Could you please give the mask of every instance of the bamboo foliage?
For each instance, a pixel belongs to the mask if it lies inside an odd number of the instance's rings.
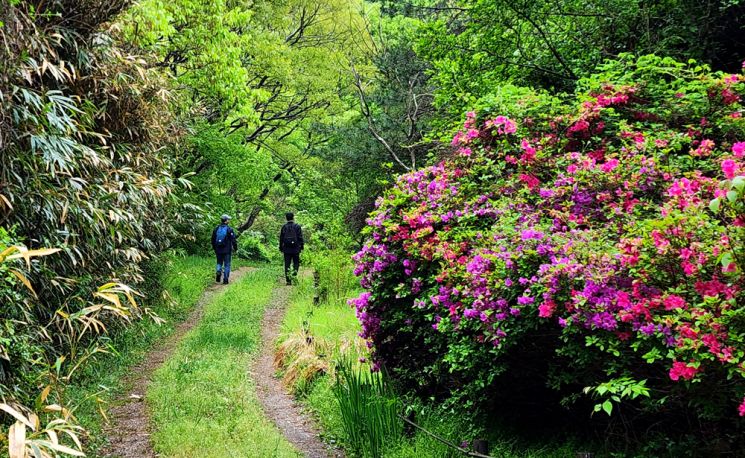
[[[50,322],[38,336],[39,340],[55,341],[54,335],[64,336],[66,353],[57,352],[56,359],[47,361],[41,368],[37,367],[37,382],[42,382],[43,388],[34,401],[34,408],[27,407],[16,401],[10,400],[6,390],[0,391],[0,410],[14,421],[8,429],[7,438],[0,437],[0,443],[7,440],[9,457],[55,457],[61,454],[72,456],[84,456],[79,435],[84,431],[75,422],[72,410],[59,403],[65,400],[64,389],[75,373],[85,362],[98,353],[106,351],[95,339],[109,331],[105,323],[115,320],[127,322],[142,316],[143,312],[136,300],[138,293],[124,284],[109,282],[99,287],[93,294],[92,304],[71,314],[59,310],[53,316]],[[42,249],[30,250],[22,246],[14,245],[0,250],[0,272],[12,273],[13,277],[4,278],[18,279],[35,299],[36,295],[26,274],[18,268],[7,266],[22,259],[29,270],[32,265],[32,259],[59,253],[60,249]],[[9,350],[4,347],[0,338],[0,357],[12,363]],[[0,292],[7,290],[7,285],[1,284]],[[42,353],[42,357],[55,357],[50,353]],[[64,439],[70,445],[65,445],[60,438]],[[24,325],[41,325],[30,322]],[[92,342],[81,347],[82,342]],[[59,402],[49,402],[54,398]]]
[[[170,94],[170,81],[139,56],[121,47],[114,19],[130,2],[126,0],[60,0],[49,2],[0,0],[0,305],[0,404],[0,421],[7,427],[8,435],[0,435],[0,444],[8,446],[11,456],[83,456],[71,406],[83,401],[66,399],[65,388],[85,363],[107,351],[102,337],[145,317],[160,321],[149,309],[138,306],[139,294],[129,287],[144,281],[144,264],[178,236],[173,226],[187,228],[195,208],[181,206],[181,191],[190,184],[184,177],[173,177],[173,150],[179,146],[183,130]]]
[[[8,436],[8,450],[10,458],[20,458],[35,457],[50,458],[57,457],[60,453],[69,456],[85,456],[79,436],[82,431],[81,427],[75,425],[70,422],[71,413],[59,405],[47,405],[42,408],[44,412],[62,413],[62,418],[56,418],[42,426],[38,415],[22,406],[0,403],[0,410],[13,417],[16,421],[9,429]],[[72,442],[73,446],[64,445],[60,440],[61,437]]]

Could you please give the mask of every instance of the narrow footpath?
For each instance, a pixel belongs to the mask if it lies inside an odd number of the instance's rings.
[[[209,303],[225,286],[216,283],[207,288],[186,320],[177,325],[173,334],[157,345],[148,353],[143,361],[131,369],[131,373],[124,383],[126,394],[115,401],[114,406],[109,412],[111,423],[106,431],[110,445],[103,456],[121,458],[154,458],[158,456],[154,451],[150,440],[151,424],[145,399],[145,394],[156,370],[172,356],[182,338],[200,322],[205,304]],[[232,272],[230,281],[234,283],[255,268],[243,267]]]
[[[273,289],[271,300],[265,311],[262,323],[262,333],[260,353],[251,368],[251,378],[257,382],[257,394],[265,414],[280,430],[287,440],[303,453],[308,458],[344,457],[342,452],[325,444],[320,440],[319,431],[314,422],[286,390],[279,378],[275,377],[277,369],[275,363],[275,343],[279,334],[284,314],[290,298],[292,287],[284,286],[283,282]]]
[[[185,335],[199,324],[203,317],[205,305],[211,303],[225,288],[219,284],[214,284],[207,288],[188,318],[177,326],[173,334],[154,347],[141,363],[132,368],[130,376],[124,381],[125,394],[115,401],[109,413],[111,423],[106,430],[110,444],[103,456],[115,458],[157,458],[151,439],[152,426],[145,395],[152,382],[155,372],[172,357]],[[249,375],[256,385],[256,393],[265,417],[275,424],[282,435],[307,458],[345,457],[342,452],[323,443],[315,423],[287,392],[280,379],[275,376],[274,350],[284,314],[289,302],[292,288],[278,283],[273,289],[262,319],[260,350],[251,364]],[[240,268],[233,273],[231,280],[235,283],[254,268]],[[251,456],[247,450],[245,457]]]

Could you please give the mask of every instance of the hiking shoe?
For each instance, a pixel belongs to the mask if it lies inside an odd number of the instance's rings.
[[[217,272],[215,278],[217,283],[218,281],[218,284],[221,280],[221,273],[219,272]]]
[[[229,284],[229,283],[228,279],[224,279],[226,280],[223,280],[223,284],[225,285]]]

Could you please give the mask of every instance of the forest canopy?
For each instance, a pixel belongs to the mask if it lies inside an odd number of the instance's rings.
[[[696,453],[727,442],[733,455],[743,451],[745,320],[742,303],[743,86],[745,3],[740,0],[405,0],[141,0],[0,0],[0,395],[3,425],[28,432],[29,445],[61,433],[72,450],[84,449],[71,407],[84,402],[65,390],[136,321],[162,321],[154,309],[164,301],[162,275],[174,256],[210,253],[210,235],[221,213],[232,216],[241,258],[267,261],[276,256],[277,229],[287,211],[294,211],[306,230],[310,253],[356,258],[363,291],[354,301],[375,365],[384,368],[398,390],[422,400],[440,402],[478,423],[489,409],[511,407],[509,396],[543,405],[525,418],[581,418],[591,435],[606,428],[652,453]],[[652,424],[678,443],[671,444],[644,429]]]

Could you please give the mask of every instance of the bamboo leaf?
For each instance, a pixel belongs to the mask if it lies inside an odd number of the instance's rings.
[[[2,194],[0,194],[0,203],[2,203],[4,207],[10,210],[13,210],[13,207],[10,201],[7,197]]]
[[[43,249],[29,250],[24,247],[16,247],[19,253],[10,255],[5,258],[10,260],[24,258],[29,269],[31,266],[30,262],[32,257],[38,257],[50,255],[62,251],[57,248],[47,248]]]
[[[1,410],[7,413],[30,428],[33,432],[35,429],[35,425],[24,415],[19,411],[9,405],[4,403],[0,403],[0,410]]]
[[[57,434],[54,430],[50,429],[48,430],[46,430],[46,432],[49,437],[51,442],[55,444],[59,444],[59,439]]]
[[[2,261],[6,259],[8,255],[16,251],[18,251],[18,247],[16,246],[11,246],[0,252],[0,261]]]
[[[10,272],[16,276],[27,288],[33,294],[34,298],[38,298],[37,294],[36,293],[28,279],[24,274],[19,271],[15,269],[10,269]]]
[[[9,458],[25,458],[26,429],[22,422],[19,421],[10,427],[9,432]]]
[[[87,456],[82,452],[60,444],[54,444],[48,441],[35,441],[39,444],[56,451],[70,455],[78,457],[82,457]]]

